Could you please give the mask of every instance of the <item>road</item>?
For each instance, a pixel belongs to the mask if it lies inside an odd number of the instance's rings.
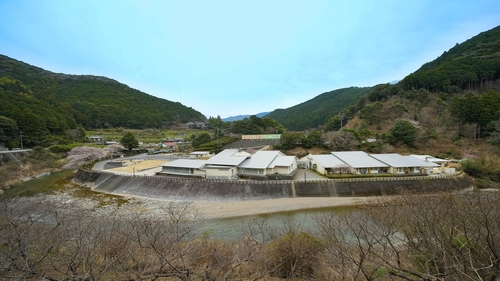
[[[166,162],[172,161],[178,159],[184,159],[188,156],[181,156],[174,154],[157,154],[153,155],[143,154],[131,156],[130,157],[116,158],[96,163],[91,170],[101,171],[106,170],[113,168],[118,167],[109,165],[107,164],[112,161],[123,160],[162,160]],[[161,166],[156,168],[150,169],[142,171],[135,171],[131,173],[121,172],[116,172],[116,174],[128,174],[126,175],[133,174],[139,176],[152,176],[161,171]]]

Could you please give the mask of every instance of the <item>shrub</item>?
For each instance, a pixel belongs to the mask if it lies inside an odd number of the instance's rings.
[[[322,245],[319,240],[310,234],[302,231],[298,232],[292,230],[287,233],[270,244],[271,256],[271,260],[267,265],[273,267],[269,270],[273,276],[281,278],[305,277],[309,277],[313,276],[314,270],[314,265],[317,264],[316,255],[322,250]]]

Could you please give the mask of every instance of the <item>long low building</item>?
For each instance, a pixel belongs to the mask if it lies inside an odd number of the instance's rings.
[[[340,152],[331,152],[331,154],[317,155],[308,155],[299,160],[300,164],[305,167],[315,170],[322,174],[342,174],[346,173],[355,174],[377,174],[381,173],[388,174],[416,174],[429,173],[441,165],[421,159],[428,159],[414,156],[416,155],[404,156],[395,153],[387,154],[368,154],[362,151],[342,151]]]
[[[263,177],[263,178],[272,174],[288,175],[294,172],[297,168],[297,160],[295,156],[287,156],[278,151],[259,151],[254,154],[249,153],[240,149],[226,149],[207,160],[183,159],[176,160],[162,165],[162,169],[161,174],[180,176],[199,177],[211,179],[237,179],[241,176]]]

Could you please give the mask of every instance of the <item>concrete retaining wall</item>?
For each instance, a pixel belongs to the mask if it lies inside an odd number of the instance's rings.
[[[426,178],[420,177],[419,179],[407,180],[367,180],[365,179],[357,181],[324,181],[294,182],[296,197],[339,197],[362,196],[395,195],[405,191],[418,192],[429,192],[464,189],[472,186],[467,177],[463,176],[447,178]]]
[[[248,200],[296,197],[339,197],[387,195],[400,193],[401,191],[408,190],[415,192],[426,192],[464,189],[472,185],[466,176],[459,176],[447,178],[439,178],[393,179],[389,180],[371,179],[300,181],[244,181],[171,178],[157,176],[153,177],[135,177],[115,175],[110,173],[83,170],[79,170],[74,178],[75,182],[89,186],[96,191],[116,194],[146,197],[167,200]]]

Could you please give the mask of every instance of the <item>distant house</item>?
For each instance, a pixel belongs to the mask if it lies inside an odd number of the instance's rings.
[[[97,143],[101,143],[101,145],[104,141],[104,140],[103,136],[89,136],[86,138],[90,141],[88,142]]]
[[[163,141],[161,145],[164,148],[170,149],[176,151],[174,150],[178,150],[177,149],[178,144],[176,142],[168,141]]]
[[[189,158],[193,159],[197,158],[201,158],[210,157],[210,155],[211,155],[209,151],[196,151],[189,153]]]

